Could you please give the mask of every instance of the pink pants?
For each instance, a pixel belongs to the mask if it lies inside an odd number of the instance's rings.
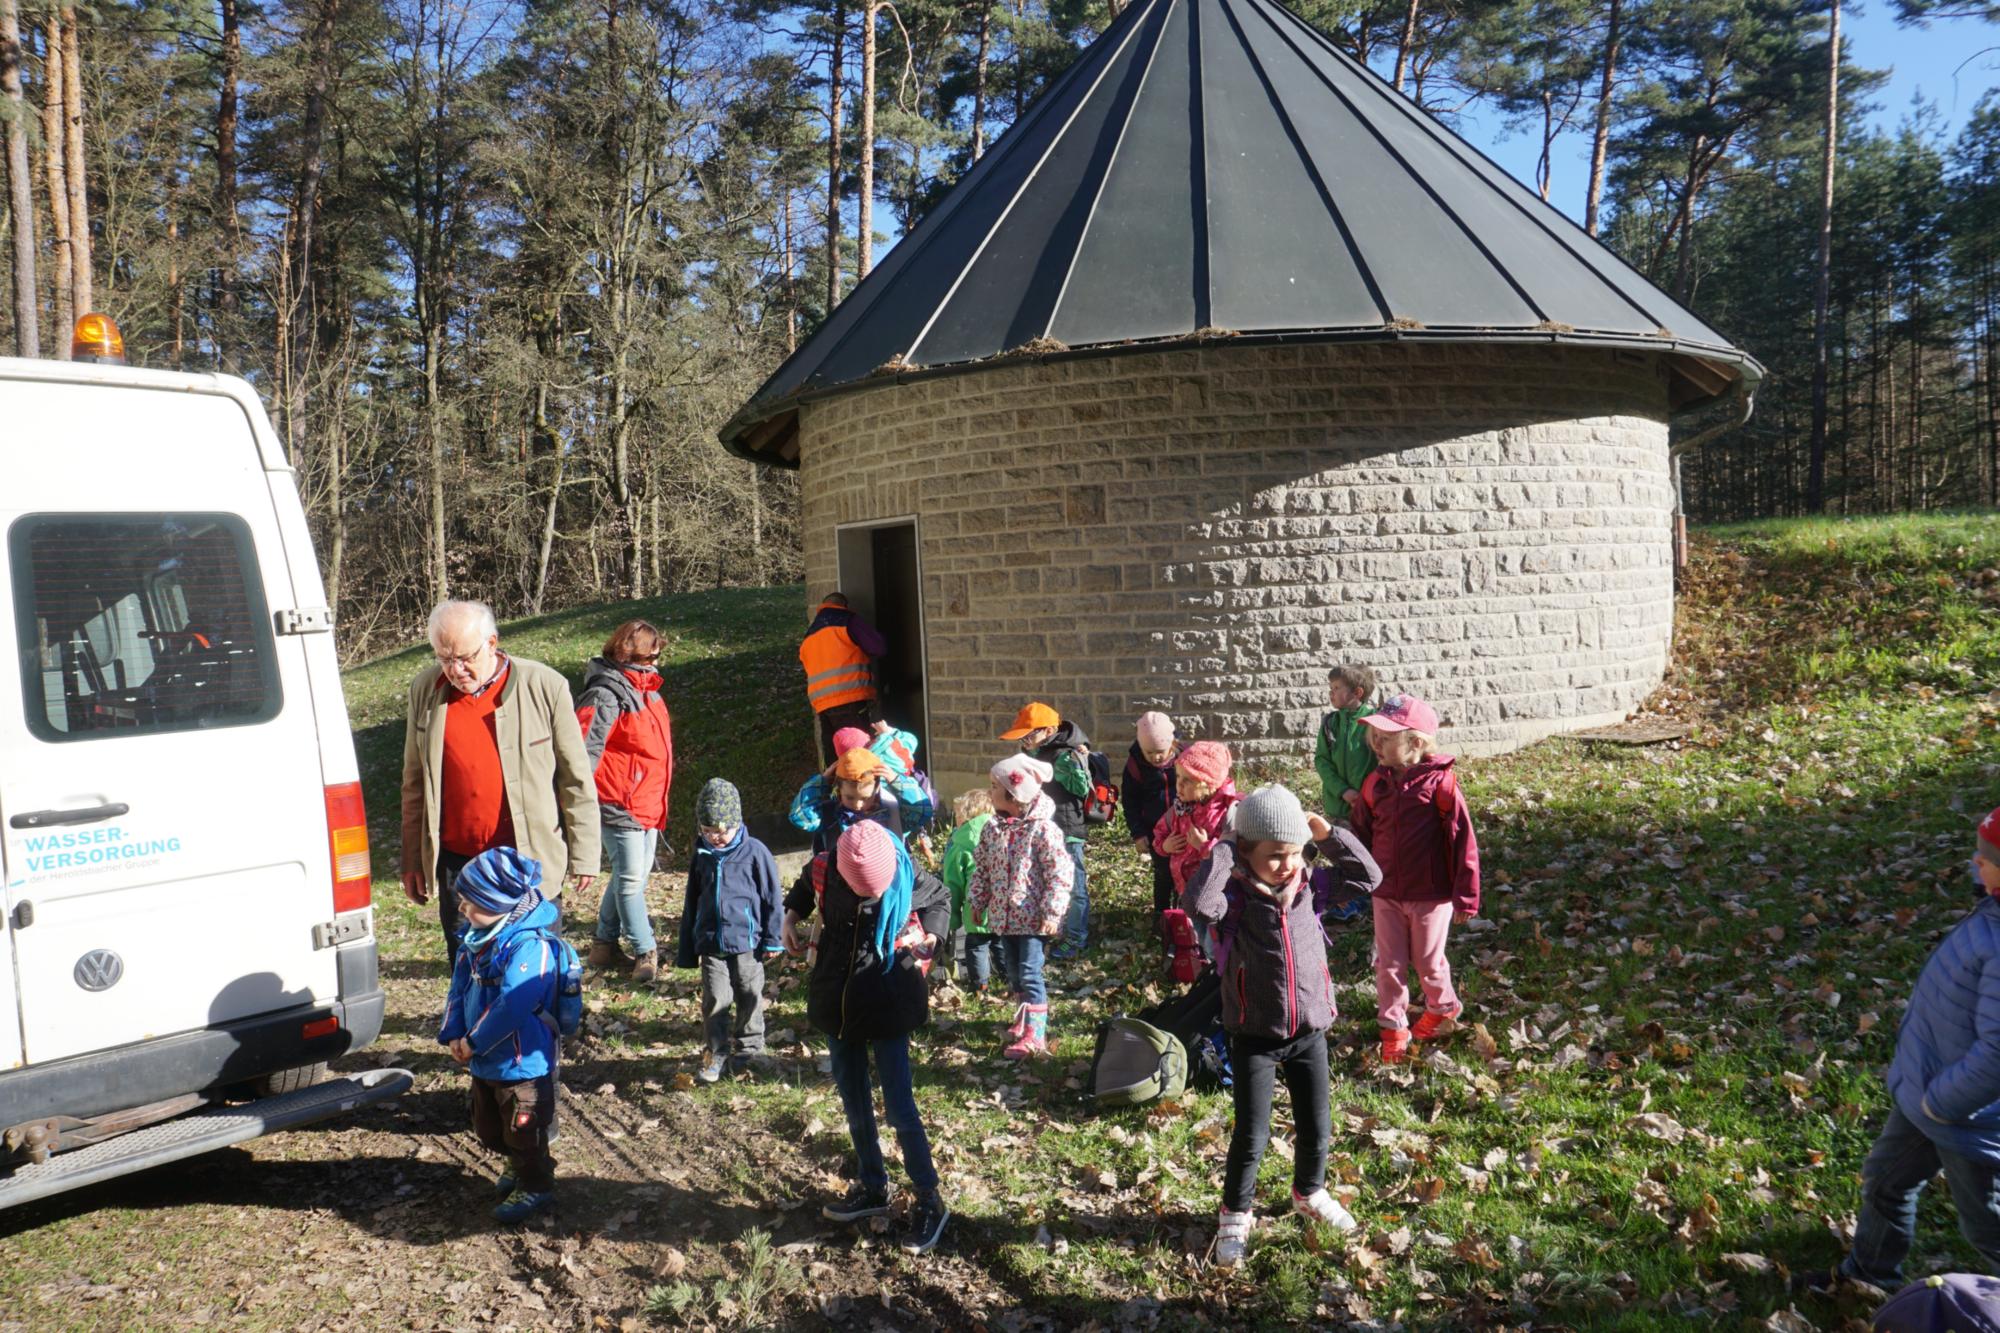
[[[1375,898],[1372,902],[1375,929],[1378,1018],[1381,1029],[1406,1029],[1410,997],[1408,979],[1413,968],[1423,991],[1427,1011],[1456,1018],[1463,1010],[1454,989],[1445,950],[1453,911],[1452,902],[1413,903]]]

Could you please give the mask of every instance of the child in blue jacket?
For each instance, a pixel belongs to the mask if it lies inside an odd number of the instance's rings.
[[[730,782],[717,778],[706,782],[695,802],[698,834],[688,876],[676,962],[682,968],[700,967],[707,1048],[697,1076],[704,1082],[717,1082],[727,1067],[731,1073],[744,1073],[764,1050],[764,958],[782,951],[783,892],[774,858],[764,843],[748,834],[743,822],[740,793]]]
[[[560,971],[558,907],[541,896],[541,864],[510,847],[497,847],[474,858],[460,871],[452,889],[460,903],[462,937],[438,1040],[470,1074],[473,1131],[484,1146],[506,1157],[508,1168],[497,1183],[503,1200],[492,1212],[497,1220],[513,1225],[553,1206],[554,1168],[548,1140],[556,1106],[558,1047],[553,1014]]]
[[[1959,1230],[1990,1268],[2000,1271],[2000,808],[1987,815],[1977,830],[1971,876],[1985,896],[1936,947],[1920,974],[1903,1017],[1887,1081],[1892,1103],[1886,1123],[1862,1168],[1862,1197],[1852,1248],[1835,1273],[1891,1291],[1903,1285],[1902,1264],[1914,1241],[1919,1195],[1941,1169],[1956,1207]],[[1819,1286],[1836,1274],[1802,1275],[1802,1285]]]

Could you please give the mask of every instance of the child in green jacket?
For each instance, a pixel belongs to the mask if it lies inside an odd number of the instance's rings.
[[[975,853],[981,834],[994,815],[989,789],[981,787],[965,791],[953,803],[954,829],[947,845],[940,876],[950,895],[951,928],[959,943],[959,980],[977,994],[986,990],[999,954],[999,937],[983,930],[983,922],[969,921],[965,905],[967,888],[975,865]]]
[[[1376,687],[1376,675],[1366,666],[1345,663],[1330,670],[1328,690],[1332,710],[1324,715],[1320,724],[1314,762],[1322,785],[1325,811],[1329,819],[1344,821],[1350,817],[1350,804],[1358,799],[1363,782],[1377,764],[1359,719],[1375,711],[1369,700]]]

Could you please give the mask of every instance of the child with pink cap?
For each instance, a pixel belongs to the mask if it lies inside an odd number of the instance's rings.
[[[914,864],[902,840],[875,821],[861,821],[841,832],[833,850],[813,858],[788,895],[782,932],[785,949],[796,956],[805,952],[798,925],[818,911],[824,928],[807,984],[807,1020],[827,1038],[834,1081],[842,1102],[858,1164],[858,1182],[846,1197],[821,1209],[829,1220],[850,1221],[886,1214],[890,1208],[887,1170],[880,1146],[869,1072],[871,1058],[916,1196],[904,1249],[920,1253],[934,1246],[949,1217],[913,1091],[909,1034],[928,1023],[928,985],[923,966],[948,926],[949,898],[942,882]]]
[[[1240,799],[1231,779],[1233,755],[1225,743],[1201,740],[1186,747],[1176,760],[1175,798],[1153,828],[1152,849],[1168,857],[1176,898],[1184,891],[1194,870],[1205,860],[1214,841],[1226,830],[1230,808]]]
[[[1454,1030],[1463,1007],[1454,989],[1446,949],[1449,928],[1476,915],[1480,901],[1479,853],[1470,814],[1453,772],[1455,757],[1437,752],[1438,716],[1433,708],[1415,695],[1394,695],[1358,722],[1369,729],[1381,765],[1369,774],[1349,812],[1355,833],[1380,866],[1383,880],[1371,899],[1375,930],[1378,1013],[1382,1059],[1389,1064],[1404,1060],[1411,1041],[1426,1041]],[[1408,1021],[1410,972],[1415,972],[1424,996],[1424,1012],[1412,1026]]]
[[[1052,766],[1023,753],[996,762],[990,771],[993,816],[979,838],[965,900],[967,917],[986,920],[986,930],[1000,938],[1003,964],[1019,1005],[1004,1055],[1016,1060],[1046,1053],[1049,1008],[1043,974],[1045,939],[1063,929],[1076,874],[1061,828],[1052,821],[1054,801],[1043,789],[1055,776]]]

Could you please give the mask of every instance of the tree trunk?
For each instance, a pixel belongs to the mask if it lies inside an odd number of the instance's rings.
[[[1393,86],[1398,93],[1403,92],[1406,73],[1415,43],[1421,0],[1411,0],[1399,42],[1396,62],[1394,68]]]
[[[1988,436],[1989,504],[2000,507],[2000,305],[1996,305],[1993,257],[1989,254],[1983,267],[1985,379]]]
[[[287,447],[296,455],[302,448],[303,423],[308,413],[307,399],[312,345],[317,332],[319,303],[315,296],[312,258],[324,165],[323,148],[326,98],[331,78],[336,0],[318,0],[311,35],[307,95],[300,127],[299,163],[287,224],[288,252],[282,256],[292,308],[288,338],[280,341],[276,350],[288,391],[284,409],[287,422]],[[233,7],[234,0],[222,0]]]
[[[1609,0],[1606,37],[1592,148],[1586,204],[1585,229],[1592,236],[1598,235],[1600,206],[1608,148],[1620,37],[1621,0]]]
[[[860,96],[858,163],[859,178],[857,236],[857,282],[866,277],[872,265],[872,211],[874,181],[876,74],[876,23],[878,12],[877,0],[862,0],[862,86]]]
[[[67,359],[77,313],[73,305],[74,248],[71,243],[68,189],[66,177],[62,101],[62,51],[59,19],[52,13],[44,20],[44,99],[42,113],[45,190],[50,211],[56,268],[54,286],[57,325],[52,338],[59,358]]]
[[[974,81],[972,160],[976,163],[983,155],[986,147],[984,129],[991,21],[991,5],[981,7]]]
[[[221,47],[220,87],[216,119],[216,174],[214,202],[218,246],[215,335],[220,364],[225,371],[234,372],[240,367],[240,341],[238,280],[242,237],[238,199],[238,176],[239,82],[242,59],[238,0],[219,0]]]
[[[32,190],[26,134],[26,111],[21,78],[23,51],[20,35],[17,0],[0,0],[0,95],[6,98],[5,132],[9,205],[12,221],[14,331],[16,354],[30,359],[41,356],[35,260],[36,241]]]
[[[70,219],[70,237],[73,259],[71,274],[73,308],[80,316],[94,309],[92,269],[92,249],[89,224],[78,23],[74,5],[64,4],[61,11],[65,175]]]
[[[1814,287],[1814,363],[1811,390],[1811,415],[1807,508],[1813,514],[1823,513],[1828,402],[1828,315],[1837,140],[1837,123],[1840,50],[1840,0],[1834,0],[1830,7],[1828,85],[1824,116],[1823,177]]]
[[[840,269],[842,133],[845,19],[846,11],[845,0],[836,0],[833,9],[833,29],[829,68],[828,194],[827,209],[827,310],[829,315],[840,299],[841,273]]]

